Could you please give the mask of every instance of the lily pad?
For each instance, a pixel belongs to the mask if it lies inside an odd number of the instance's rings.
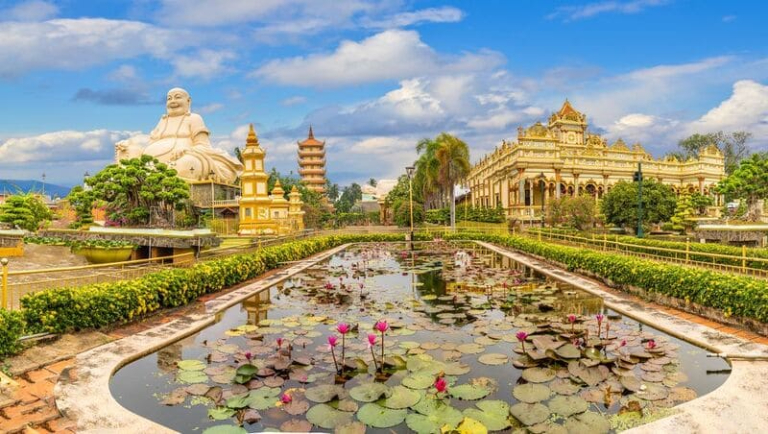
[[[567,419],[564,426],[568,431],[569,434],[601,434],[608,433],[611,427],[609,421],[602,416],[594,412],[586,412]]]
[[[351,397],[357,401],[366,402],[373,402],[383,398],[389,398],[392,394],[392,389],[389,387],[381,383],[366,383],[352,388],[349,392]]]
[[[226,406],[233,409],[241,409],[247,407],[249,404],[249,394],[241,394],[243,395],[238,395],[230,397],[226,401]]]
[[[405,420],[407,412],[405,409],[390,409],[374,403],[366,403],[357,413],[357,418],[362,422],[369,426],[377,428],[386,428],[395,426],[400,424]]]
[[[508,428],[511,424],[509,417],[509,406],[506,402],[498,400],[488,400],[479,402],[475,405],[480,409],[470,408],[464,410],[465,417],[480,421],[489,431],[499,431]]]
[[[181,360],[177,362],[177,366],[182,370],[189,371],[200,371],[204,370],[207,366],[203,361],[192,359],[187,360]]]
[[[183,370],[178,373],[177,378],[179,382],[190,384],[200,383],[204,383],[208,381],[208,376],[204,372],[196,370],[194,371],[187,371]]]
[[[316,403],[325,403],[333,400],[345,393],[344,389],[342,387],[335,385],[321,385],[309,388],[305,391],[305,397],[309,400]]]
[[[546,421],[549,417],[551,412],[548,407],[540,403],[519,403],[510,407],[510,414],[523,424],[528,426],[537,424]]]
[[[554,392],[560,395],[572,395],[578,392],[582,388],[578,385],[573,383],[570,379],[566,378],[558,378],[548,385]]]
[[[204,430],[202,434],[245,434],[248,432],[240,426],[230,425],[218,425],[216,426],[210,427]]]
[[[466,416],[456,428],[455,432],[458,434],[487,434],[488,430],[481,422]]]
[[[287,432],[311,432],[312,425],[309,421],[301,419],[292,419],[285,422],[280,425],[280,431]]]
[[[402,409],[410,407],[416,404],[421,398],[421,393],[399,385],[391,389],[391,396],[385,399],[381,403],[381,405],[387,408],[394,409]]]
[[[406,416],[406,425],[412,430],[420,434],[435,433],[440,433],[443,426],[456,427],[461,421],[463,417],[462,413],[457,409],[439,400],[428,398],[424,398],[419,403],[418,407],[421,411],[414,409],[420,413],[411,413]]]
[[[555,378],[556,375],[555,370],[547,367],[536,367],[532,368],[529,368],[522,371],[522,378],[529,382],[536,383],[542,383],[550,381]]]
[[[342,425],[337,426],[334,431],[334,434],[365,434],[366,430],[366,425],[358,421],[354,421],[349,423]]]
[[[301,399],[294,399],[288,404],[282,406],[283,411],[289,414],[294,416],[298,415],[303,414],[310,408],[310,404],[308,401]]]
[[[530,383],[521,385],[515,387],[512,392],[513,396],[521,402],[532,403],[540,402],[546,400],[551,396],[551,392],[550,388],[541,384]]]
[[[561,396],[559,395],[550,400],[548,404],[551,411],[565,417],[578,413],[582,413],[588,409],[589,405],[586,400],[578,396]]]
[[[637,378],[633,376],[627,375],[628,376],[623,376],[619,378],[620,383],[624,388],[633,392],[637,392],[640,391],[642,385],[641,381]]]
[[[468,364],[457,362],[453,362],[451,363],[446,363],[442,371],[446,375],[454,376],[458,376],[463,375],[470,372],[471,368]]]
[[[412,389],[426,389],[433,385],[435,381],[435,375],[416,373],[418,374],[413,374],[406,377],[402,380],[402,385]]]
[[[353,413],[338,410],[327,404],[322,403],[314,406],[307,411],[306,416],[307,420],[314,425],[324,429],[333,429],[338,426],[350,423],[353,419]]]
[[[208,417],[214,420],[225,420],[230,418],[234,416],[236,412],[236,410],[226,407],[215,407],[217,408],[212,408],[208,410]]]
[[[481,356],[478,359],[479,362],[484,364],[493,366],[497,365],[501,365],[508,362],[508,356],[504,354],[498,353],[489,353]]]
[[[572,344],[568,343],[556,349],[555,352],[559,357],[566,359],[578,359],[581,355],[581,351]]]
[[[253,409],[260,410],[265,410],[276,406],[280,389],[278,388],[263,387],[249,392],[248,401],[248,406]]]
[[[479,344],[475,343],[468,343],[464,344],[458,345],[456,349],[462,353],[467,354],[477,354],[485,351],[485,347]]]
[[[449,390],[450,395],[455,398],[463,400],[476,400],[484,398],[493,392],[495,388],[495,381],[486,377],[482,377],[471,380],[470,384],[464,384],[452,387]]]

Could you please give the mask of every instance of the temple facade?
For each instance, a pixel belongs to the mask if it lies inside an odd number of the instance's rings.
[[[318,141],[314,136],[312,126],[310,126],[307,139],[298,143],[298,155],[299,173],[303,183],[310,189],[321,194],[325,193],[326,186],[325,153],[325,141]]]
[[[633,175],[638,169],[638,163],[642,163],[642,172],[645,179],[653,178],[672,187],[676,194],[699,192],[713,197],[717,206],[723,205],[722,198],[714,192],[715,185],[725,177],[723,156],[714,145],[701,152],[699,158],[679,162],[674,156],[656,160],[638,143],[628,146],[621,138],[610,144],[600,135],[588,133],[587,115],[577,112],[567,99],[561,109],[550,116],[547,124],[538,122],[528,128],[519,127],[517,141],[512,143],[505,141],[471,168],[467,181],[471,196],[471,203],[476,206],[502,207],[510,218],[536,218],[548,201],[566,195],[589,195],[598,200],[619,181],[633,181]]]
[[[278,179],[270,194],[267,190],[269,177],[264,168],[265,150],[259,146],[259,142],[252,124],[251,123],[244,150],[241,154],[243,159],[244,169],[240,178],[241,186],[241,196],[239,200],[239,220],[238,235],[285,234],[304,229],[302,205],[300,195],[295,187],[289,196],[291,201],[285,200],[284,191]]]

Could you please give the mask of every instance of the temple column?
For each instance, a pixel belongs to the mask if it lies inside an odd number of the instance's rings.
[[[518,174],[519,184],[518,191],[519,195],[518,204],[520,205],[524,205],[525,203],[525,180],[523,176],[524,174],[524,169],[518,169]]]
[[[555,193],[556,199],[559,199],[561,195],[561,190],[560,186],[561,182],[561,173],[560,169],[556,169],[555,172],[556,188]]]
[[[574,173],[573,175],[574,181],[574,197],[578,197],[580,192],[579,183],[579,179],[578,181],[579,175]]]
[[[609,175],[605,174],[603,176],[603,197],[607,192]]]
[[[507,176],[505,176],[501,183],[500,195],[502,204],[502,208],[508,209],[509,205],[509,180]]]
[[[703,177],[699,177],[698,179],[699,183],[699,193],[703,195],[704,193],[704,179]]]

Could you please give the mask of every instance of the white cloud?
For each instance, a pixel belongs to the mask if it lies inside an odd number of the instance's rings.
[[[114,144],[118,141],[140,134],[136,132],[101,130],[79,131],[68,130],[51,132],[33,136],[9,138],[0,143],[0,167],[13,167],[19,164],[70,161],[86,161],[110,159],[114,157]]]
[[[617,77],[618,80],[626,79],[633,80],[656,80],[673,78],[695,74],[714,69],[732,62],[735,58],[732,56],[720,56],[703,59],[702,61],[672,65],[663,65],[635,70],[625,75]]]
[[[459,57],[442,56],[422,42],[417,31],[388,30],[367,38],[359,42],[347,40],[342,42],[334,52],[274,60],[257,69],[252,75],[278,84],[308,86],[331,86],[352,85],[385,80],[396,80],[414,77],[429,71],[475,71],[497,66],[503,61],[503,56],[495,52],[485,51],[478,53],[468,53]]]
[[[385,17],[379,20],[371,19],[363,20],[363,26],[371,28],[392,28],[409,26],[426,22],[441,23],[450,23],[462,21],[464,14],[460,9],[448,6],[436,8],[429,8],[421,10],[398,13],[388,17]]]
[[[50,2],[39,0],[32,0],[19,3],[8,9],[0,11],[0,17],[8,21],[40,21],[55,17],[59,11],[58,7],[54,4]]]
[[[577,6],[568,6],[558,7],[554,12],[547,16],[548,20],[562,17],[564,21],[572,21],[589,18],[606,13],[631,14],[639,13],[647,8],[652,7],[661,6],[669,3],[669,0],[635,0],[625,1],[614,0],[608,1],[595,2]]]
[[[734,83],[732,93],[729,98],[725,100],[689,125],[687,129],[689,133],[706,133],[722,130],[728,132],[743,130],[750,132],[764,143],[768,134],[768,86],[751,80],[742,80]]]
[[[195,77],[207,80],[227,74],[233,69],[225,63],[233,60],[237,57],[234,52],[226,50],[218,50],[202,49],[195,53],[188,55],[177,55],[170,60],[174,67],[174,74],[178,77],[188,78]]]
[[[737,17],[736,15],[727,15],[722,17],[722,22],[727,23],[729,23],[734,21],[738,18]]]
[[[191,32],[167,30],[143,22],[92,18],[59,19],[42,22],[0,22],[0,76],[13,77],[32,70],[47,69],[79,70],[121,59],[128,59],[146,55],[163,59],[182,48],[199,43],[200,37]]]
[[[676,120],[640,113],[633,113],[624,116],[610,124],[605,129],[605,136],[612,141],[621,138],[626,142],[631,144],[637,142],[639,142],[645,146],[647,151],[658,154],[662,151],[661,143],[659,143],[659,138],[664,138],[663,144],[667,144],[674,139],[669,137],[674,135],[679,131],[681,122]]]
[[[132,83],[140,80],[139,74],[134,66],[128,65],[121,65],[107,75],[107,78],[113,81],[129,83]]]
[[[294,97],[289,97],[284,99],[281,101],[281,105],[289,107],[292,106],[304,104],[307,100],[305,97],[301,96],[292,96]]]
[[[212,103],[201,107],[198,109],[196,111],[202,114],[206,114],[213,113],[220,110],[224,108],[224,105],[220,103]]]

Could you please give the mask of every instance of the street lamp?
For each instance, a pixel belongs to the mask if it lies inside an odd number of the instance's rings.
[[[545,222],[544,223],[545,215],[545,191],[546,177],[542,172],[537,178],[540,182],[541,202],[542,206],[541,211],[542,212],[541,219],[541,227],[544,228]]]
[[[413,210],[413,202],[412,181],[415,169],[416,168],[412,166],[407,166],[406,170],[409,181],[409,196],[410,218],[410,243],[411,251],[413,248],[414,227]]]
[[[43,199],[45,202],[45,186],[46,174],[44,173],[42,173],[42,193]]]
[[[214,178],[215,172],[211,169],[209,172],[209,178],[211,182],[211,219],[213,222],[215,214],[214,203],[215,194],[214,185]]]

